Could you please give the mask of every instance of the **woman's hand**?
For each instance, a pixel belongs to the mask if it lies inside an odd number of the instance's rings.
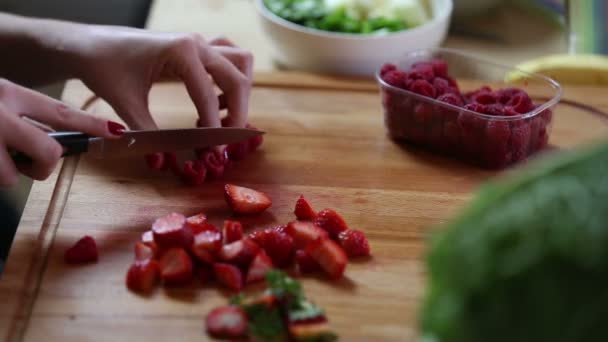
[[[8,187],[14,185],[18,180],[18,171],[37,180],[46,179],[54,169],[63,152],[61,145],[51,138],[40,128],[29,122],[24,117],[58,130],[70,130],[84,132],[92,135],[110,138],[116,138],[120,136],[125,128],[117,123],[96,118],[76,109],[71,108],[63,103],[29,89],[22,87],[0,77],[0,187]],[[9,149],[24,153],[32,159],[32,164],[15,164],[9,154]]]
[[[108,102],[127,124],[131,129],[155,129],[156,125],[148,109],[148,94],[153,83],[162,80],[175,79],[183,81],[190,96],[197,110],[202,126],[221,127],[219,114],[220,102],[228,109],[229,125],[243,127],[247,120],[248,104],[252,80],[252,67],[253,59],[250,53],[235,46],[227,39],[218,39],[207,42],[198,34],[155,33],[139,29],[98,26],[90,26],[82,37],[83,41],[75,45],[75,75],[84,81],[91,90]],[[218,101],[215,85],[220,88],[222,101]]]

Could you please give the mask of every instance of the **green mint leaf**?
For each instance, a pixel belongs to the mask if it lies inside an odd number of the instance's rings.
[[[266,305],[254,305],[247,308],[247,313],[249,318],[248,329],[250,334],[265,341],[277,341],[282,337],[286,335],[286,331],[279,310],[276,308],[269,309]]]

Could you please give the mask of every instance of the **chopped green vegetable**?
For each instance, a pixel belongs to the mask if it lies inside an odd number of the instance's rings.
[[[424,341],[444,342],[459,341],[473,342],[480,341],[608,341],[608,326],[605,322],[608,306],[608,142],[534,162],[523,170],[500,181],[491,182],[482,188],[473,202],[455,221],[447,225],[434,239],[428,255],[429,284],[421,316],[421,325]]]

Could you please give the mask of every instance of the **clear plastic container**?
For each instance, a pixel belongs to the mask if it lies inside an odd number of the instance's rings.
[[[437,48],[408,53],[402,60],[392,62],[401,70],[407,71],[416,63],[439,59],[447,62],[449,76],[459,82],[460,93],[464,94],[489,83],[493,92],[499,89],[518,88],[528,93],[533,103],[529,111],[522,113],[511,112],[510,116],[484,114],[413,92],[387,83],[381,76],[380,70],[375,74],[381,90],[385,126],[392,138],[428,148],[435,151],[468,161],[485,168],[500,169],[525,159],[547,146],[550,134],[553,115],[552,110],[559,101],[562,93],[560,85],[551,79],[538,74],[530,74],[510,67],[497,64],[456,50]],[[515,83],[506,82],[507,76],[512,74],[521,73],[527,76],[526,81]],[[460,97],[465,103],[470,100],[465,97]]]

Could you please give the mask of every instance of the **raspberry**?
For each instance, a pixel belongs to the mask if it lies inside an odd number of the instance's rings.
[[[453,90],[449,85],[448,81],[445,79],[440,77],[436,77],[433,81],[433,86],[436,90],[437,97],[447,93],[451,93],[454,91]]]
[[[508,103],[507,101],[507,105],[512,106],[515,111],[522,114],[531,111],[534,107],[531,100],[527,94],[525,93],[515,95]]]
[[[433,67],[430,63],[424,62],[420,62],[422,63],[417,63],[412,66],[411,71],[409,75],[410,78],[415,79],[421,79],[429,81],[429,82],[432,81],[435,76]]]
[[[456,106],[461,107],[463,106],[463,102],[461,98],[456,95],[452,93],[447,93],[438,97],[437,100],[443,102]]]
[[[480,156],[483,142],[482,139],[484,135],[486,121],[475,114],[463,111],[459,115],[457,120],[458,126],[460,129],[460,136],[462,140],[462,147],[468,158],[475,158]],[[474,110],[474,107],[483,106],[478,104],[469,104],[464,107],[470,110]]]
[[[431,146],[441,150],[443,150],[450,147],[446,145],[446,144],[443,138],[443,123],[441,120],[437,120],[438,124],[436,124],[430,127],[428,135],[428,142]]]
[[[398,70],[394,70],[387,73],[382,77],[385,82],[391,85],[396,87],[405,89],[405,80],[407,79],[408,75],[403,71]]]
[[[409,90],[415,93],[425,96],[433,98],[437,97],[436,96],[436,90],[428,81],[419,79],[413,82],[408,89]]]
[[[552,120],[552,112],[550,109],[546,109],[540,113],[540,117],[541,117],[543,122],[545,125],[549,125]]]
[[[457,153],[460,148],[459,142],[460,138],[458,123],[454,120],[449,120],[444,122],[443,129],[444,144],[450,149],[456,150]]]
[[[511,106],[504,106],[503,109],[503,115],[506,116],[512,116],[521,115]]]
[[[433,120],[433,107],[430,103],[420,102],[414,107],[414,111],[413,118],[415,122],[417,122],[421,126],[430,124]]]
[[[397,68],[394,64],[388,63],[386,64],[384,64],[381,69],[380,72],[381,77],[384,77],[385,74],[391,71],[397,70]]]
[[[513,161],[517,161],[525,159],[527,156],[528,149],[530,144],[531,131],[530,122],[523,120],[519,120],[511,123],[511,143],[512,157]]]
[[[492,104],[496,103],[496,99],[491,91],[480,91],[471,95],[471,101],[475,103],[484,104]]]
[[[484,111],[485,114],[497,116],[503,116],[504,114],[504,108],[502,104],[496,103],[492,103],[494,104],[489,104],[485,106]]]
[[[486,133],[486,139],[484,149],[484,160],[485,166],[492,168],[501,168],[509,164],[511,161],[512,156],[509,150],[509,142],[511,134],[509,123],[501,120],[491,120],[487,122]]]
[[[446,61],[439,59],[432,59],[430,63],[433,69],[435,76],[442,77],[447,77],[448,75],[448,66]]]
[[[525,93],[522,89],[516,88],[502,88],[504,89],[500,89],[495,92],[495,97],[499,103],[506,104],[516,95],[520,94]]]
[[[449,85],[453,88],[459,93],[459,87],[456,80],[453,78],[449,76],[446,76],[445,78],[448,82]]]
[[[485,105],[484,105],[477,103],[475,103],[465,104],[464,108],[478,113],[484,113],[485,111]]]

